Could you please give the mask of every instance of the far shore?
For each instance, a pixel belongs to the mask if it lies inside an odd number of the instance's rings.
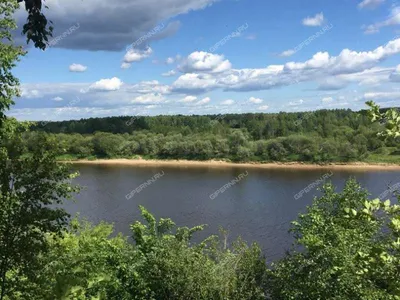
[[[73,164],[96,165],[115,165],[138,166],[159,166],[182,167],[205,167],[218,168],[233,167],[248,168],[271,169],[330,169],[353,170],[400,170],[400,164],[372,163],[359,162],[345,163],[314,164],[297,162],[255,163],[237,163],[213,160],[207,161],[172,160],[156,160],[134,159],[99,159],[95,160],[80,160],[64,161]]]

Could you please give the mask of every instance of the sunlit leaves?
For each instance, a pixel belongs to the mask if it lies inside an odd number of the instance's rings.
[[[300,215],[298,221],[292,223],[297,247],[282,260],[275,264],[270,274],[270,289],[273,299],[302,299],[306,300],[329,299],[361,299],[365,300],[386,299],[400,299],[400,279],[398,275],[398,266],[400,262],[400,242],[399,237],[400,221],[398,205],[392,205],[389,200],[382,201],[378,199],[368,200],[368,195],[355,181],[351,180],[346,185],[342,193],[335,193],[331,184],[324,186],[324,196],[315,199],[313,205],[309,207],[307,213]]]
[[[390,109],[383,113],[381,111],[379,106],[372,101],[365,102],[370,108],[368,113],[372,122],[379,122],[384,124],[385,130],[379,133],[380,136],[387,138],[391,138],[395,139],[400,137],[400,112],[394,109]]]

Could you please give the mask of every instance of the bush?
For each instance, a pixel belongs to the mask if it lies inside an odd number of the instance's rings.
[[[390,205],[390,201],[368,200],[368,193],[359,186],[354,180],[349,180],[342,193],[336,193],[333,186],[329,184],[324,186],[324,195],[315,201],[305,214],[300,216],[298,221],[293,223],[292,231],[296,239],[295,249],[290,252],[283,260],[275,264],[270,272],[268,287],[273,299],[305,299],[309,300],[326,299],[361,299],[365,300],[388,299],[400,299],[400,278],[399,274],[400,256],[400,205]]]

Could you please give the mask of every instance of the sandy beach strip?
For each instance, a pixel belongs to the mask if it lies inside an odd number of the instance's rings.
[[[156,160],[134,159],[100,159],[96,160],[84,160],[64,161],[72,164],[95,165],[114,165],[137,166],[157,166],[180,167],[198,167],[221,168],[229,167],[248,168],[271,169],[321,169],[356,170],[364,171],[373,170],[400,170],[400,164],[375,164],[359,162],[355,163],[345,163],[341,164],[337,163],[318,165],[320,164],[311,164],[295,162],[281,163],[235,163],[223,161],[209,160],[211,161],[200,161],[178,160]]]

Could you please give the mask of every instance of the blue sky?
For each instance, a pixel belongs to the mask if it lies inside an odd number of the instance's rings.
[[[47,0],[49,9],[46,13],[56,26],[51,47],[44,52],[27,46],[28,53],[15,68],[15,74],[21,79],[22,95],[8,114],[22,120],[60,120],[122,115],[205,114],[252,112],[307,111],[324,108],[348,108],[357,110],[365,107],[364,102],[371,99],[386,107],[400,105],[400,2],[392,0],[339,0],[335,1],[297,0],[268,1],[262,0],[117,0],[113,1],[103,0]],[[21,8],[16,15],[19,24],[23,24],[26,14]],[[17,31],[14,37],[19,44],[24,42]]]

